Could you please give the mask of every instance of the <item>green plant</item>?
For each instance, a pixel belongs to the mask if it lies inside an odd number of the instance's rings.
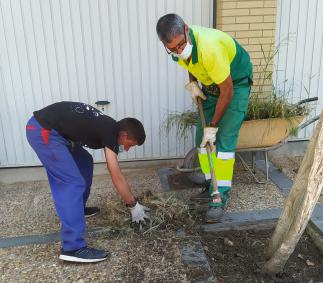
[[[271,99],[261,98],[258,96],[251,96],[248,107],[248,111],[245,118],[245,121],[262,119],[277,118],[283,118],[288,120],[296,116],[303,116],[309,114],[309,109],[306,104],[304,105],[292,104],[287,101],[284,97],[280,97],[274,96]],[[174,113],[170,114],[164,123],[166,132],[167,131],[168,133],[170,129],[175,126],[177,131],[177,136],[182,136],[186,134],[186,132],[196,125],[198,117],[198,113],[190,110],[182,113]],[[297,133],[297,129],[291,129],[291,134],[296,135]]]
[[[169,114],[167,118],[164,122],[164,127],[166,131],[167,132],[168,132],[174,127],[176,127],[176,130],[177,136],[185,136],[188,130],[193,126],[196,124],[198,117],[198,113],[195,111],[189,110],[181,113],[176,112],[174,113]]]

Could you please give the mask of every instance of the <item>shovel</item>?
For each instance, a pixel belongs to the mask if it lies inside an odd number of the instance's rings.
[[[209,143],[207,143],[206,146],[207,155],[210,169],[211,173],[211,179],[213,187],[213,193],[212,195],[213,201],[217,202],[221,202],[220,193],[219,193],[213,164],[211,153],[211,147]],[[198,108],[200,117],[201,119],[202,127],[205,128],[206,126],[206,122],[203,107],[203,102],[201,98],[199,97],[197,97]]]

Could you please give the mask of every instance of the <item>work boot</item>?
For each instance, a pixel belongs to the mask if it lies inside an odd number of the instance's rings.
[[[206,222],[209,223],[215,223],[220,221],[224,214],[224,208],[220,206],[216,206],[218,207],[209,207],[206,214]]]
[[[195,201],[203,201],[207,202],[209,199],[209,189],[205,189],[199,193],[195,194],[196,195],[191,196],[190,200]]]
[[[86,218],[96,215],[98,212],[99,214],[100,209],[97,207],[85,207],[84,210],[84,215]]]
[[[90,263],[102,261],[108,258],[109,257],[109,253],[105,251],[92,248],[88,247],[84,247],[73,251],[65,251],[61,248],[61,253],[59,257],[59,259],[66,261],[84,263]]]

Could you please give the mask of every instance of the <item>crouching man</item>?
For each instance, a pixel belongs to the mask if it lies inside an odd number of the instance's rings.
[[[107,165],[115,188],[130,210],[132,217],[132,222],[139,222],[149,218],[146,212],[150,210],[137,202],[119,166],[117,155],[121,147],[128,151],[132,146],[141,145],[145,142],[145,132],[142,123],[134,118],[126,118],[117,122],[90,105],[78,102],[58,102],[34,112],[26,126],[26,134],[29,143],[36,153],[46,170],[56,210],[61,223],[61,235],[62,247],[59,259],[76,262],[95,262],[105,260],[108,256],[109,252],[88,247],[84,238],[85,226],[85,217],[98,212],[98,208],[85,206],[90,193],[93,174],[93,158],[83,147],[94,149],[104,149]]]

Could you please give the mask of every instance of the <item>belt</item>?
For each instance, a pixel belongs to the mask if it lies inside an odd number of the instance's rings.
[[[207,85],[202,84],[202,90],[204,94],[209,95],[219,96],[220,92],[219,86],[215,84]],[[249,86],[253,85],[253,83],[252,79],[248,77],[246,77],[233,81],[233,84],[236,85],[245,80],[246,79],[248,79],[248,82]]]
[[[203,93],[205,93],[207,95],[211,94],[209,95],[219,96],[220,92],[220,91],[217,85],[216,84],[212,84],[207,86],[202,84],[202,89]]]

